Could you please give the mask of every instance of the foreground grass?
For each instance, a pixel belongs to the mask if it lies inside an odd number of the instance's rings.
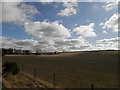
[[[36,81],[32,78],[22,73],[18,73],[20,74],[14,76],[12,75],[7,76],[9,77],[3,78],[3,84],[2,82],[3,86],[2,84],[3,88],[47,88],[47,86],[40,82]]]
[[[7,61],[13,61],[19,64],[21,69],[23,68],[23,72],[30,73],[28,74],[34,75],[34,68],[36,68],[36,77],[41,78],[39,79],[45,80],[49,82],[53,83],[53,75],[55,72],[56,76],[56,85],[60,86],[64,88],[91,88],[91,84],[93,83],[95,88],[117,88],[118,86],[118,52],[116,51],[102,51],[100,52],[83,52],[72,55],[71,54],[52,56],[7,56],[3,57],[3,63]]]

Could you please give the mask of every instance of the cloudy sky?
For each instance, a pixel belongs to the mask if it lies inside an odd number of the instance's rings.
[[[0,23],[2,24],[2,35],[0,35],[0,39],[2,40],[2,47],[4,48],[8,48],[29,49],[35,51],[33,50],[39,49],[43,51],[78,51],[95,50],[118,49],[118,43],[119,39],[118,34],[119,30],[118,29],[118,2],[94,2],[90,0],[88,1],[90,2],[76,2],[78,1],[70,2],[44,2],[39,2],[2,2],[2,19],[0,19]],[[52,0],[46,0],[49,1],[54,1]]]

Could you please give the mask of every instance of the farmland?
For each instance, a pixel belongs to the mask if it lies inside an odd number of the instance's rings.
[[[34,71],[34,67],[36,70],[36,77],[49,82],[52,83],[53,83],[53,75],[55,72],[56,78],[56,85],[61,87],[64,88],[91,88],[91,84],[93,83],[95,88],[114,88],[118,87],[118,51],[101,51],[97,52],[84,52],[68,53],[64,53],[56,55],[37,55],[39,56],[33,55],[28,55],[24,56],[20,55],[15,55],[17,56],[11,55],[5,56],[2,58],[3,62],[3,63],[7,61],[12,62],[16,62],[23,71],[23,72],[33,75]]]

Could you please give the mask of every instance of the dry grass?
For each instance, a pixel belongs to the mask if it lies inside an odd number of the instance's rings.
[[[15,76],[9,76],[11,75],[7,76],[9,77],[3,78],[3,88],[48,88],[48,86],[42,83],[37,80],[38,81],[33,80],[35,79],[26,74],[20,73],[19,74]]]

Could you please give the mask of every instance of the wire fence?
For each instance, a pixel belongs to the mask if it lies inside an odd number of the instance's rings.
[[[64,78],[63,80],[61,76],[60,78],[60,74],[52,72],[50,73],[49,71],[48,73],[45,71],[40,71],[42,70],[38,68],[41,68],[38,66],[34,66],[32,69],[31,66],[27,65],[29,66],[25,65],[21,64],[23,65],[20,65],[21,72],[23,72],[24,74],[24,72],[28,74],[33,75],[31,76],[35,79],[33,80],[41,79],[49,82],[52,83],[52,88],[57,88],[57,86],[61,86],[59,87],[64,88],[65,83],[64,82]],[[92,89],[90,90],[94,90],[94,84],[93,83],[89,85],[91,86],[88,86]],[[75,89],[76,84],[75,82],[74,87]]]

